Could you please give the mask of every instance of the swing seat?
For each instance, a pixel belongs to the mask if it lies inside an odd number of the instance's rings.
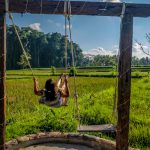
[[[102,125],[86,125],[84,126],[80,125],[77,130],[79,132],[95,132],[108,133],[112,133],[116,132],[116,126],[115,126],[111,124],[104,124]]]
[[[59,100],[51,101],[47,101],[46,98],[41,98],[39,101],[39,103],[53,108],[58,108],[64,106],[68,106],[68,104],[66,103],[60,102]]]

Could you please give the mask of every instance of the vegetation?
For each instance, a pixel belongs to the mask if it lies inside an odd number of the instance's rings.
[[[17,27],[20,36],[24,46],[28,53],[31,62],[31,66],[35,68],[36,67],[48,67],[52,66],[59,67],[64,67],[65,65],[65,36],[60,34],[61,33],[51,33],[45,34],[45,33],[34,30],[28,27],[23,27],[21,28]],[[8,26],[7,29],[7,69],[19,69],[23,67],[26,67],[25,58],[17,38],[13,28],[12,26]],[[112,56],[107,55],[105,56],[101,55],[95,56],[91,58],[85,57],[83,55],[82,50],[78,44],[74,43],[73,42],[74,51],[75,49],[75,54],[76,66],[80,67],[99,66],[116,66],[117,62],[117,58],[116,55]],[[133,66],[148,65],[150,64],[150,58],[146,57],[147,58],[142,58],[140,59],[136,57],[132,57],[132,64]],[[71,66],[72,62],[71,51],[70,46],[68,48],[68,67]],[[68,40],[68,44],[69,46],[69,42]],[[18,66],[18,62],[19,60],[19,64]]]
[[[71,132],[75,132],[77,128],[77,121],[74,117],[74,105],[75,107],[73,96],[73,79],[72,76],[69,80],[69,84],[71,92],[71,96],[69,100],[69,106],[56,109],[41,105],[38,104],[38,97],[33,94],[33,89],[32,76],[28,70],[24,70],[24,74],[21,76],[22,70],[18,71],[8,71],[7,74],[7,140],[18,137],[23,135],[28,134],[44,131],[56,131]],[[116,123],[116,119],[112,116],[113,102],[114,87],[115,83],[115,79],[109,78],[77,77],[77,89],[79,97],[79,105],[81,116],[81,120],[82,124],[95,124]],[[149,128],[150,120],[149,116],[150,112],[150,108],[149,110],[150,103],[149,99],[150,95],[150,78],[147,77],[142,79],[132,79],[132,92],[131,99],[130,122],[130,133],[129,140],[130,146],[139,148],[145,150],[149,150],[150,140],[150,130]],[[51,73],[49,69],[39,69],[38,71],[34,70],[38,77],[39,82],[41,88],[44,87],[44,83]],[[92,133],[98,136],[108,138],[114,139],[113,135],[103,135],[99,133]],[[55,80],[59,77],[51,77]],[[56,71],[60,73],[63,69]]]
[[[23,27],[21,28],[17,27],[20,36],[22,41],[25,48],[31,56],[31,66],[36,67],[51,67],[49,66],[61,67],[65,66],[65,36],[64,36],[59,33],[51,33],[45,34],[45,33],[34,30],[28,27]],[[23,53],[19,43],[16,35],[12,26],[8,26],[7,29],[7,69],[19,69],[20,67],[17,63]],[[74,43],[73,42],[73,46],[76,52],[76,60],[77,66],[79,65],[83,57],[82,51],[78,44]],[[71,64],[71,51],[70,47],[68,47],[68,66],[72,65]],[[68,40],[68,44],[69,46],[69,41]]]
[[[70,67],[69,76],[71,76],[77,75],[77,69],[75,67],[72,67],[71,69]]]
[[[53,66],[51,66],[51,71],[52,75],[55,75],[56,73],[56,68]]]
[[[108,66],[104,67],[78,67],[76,68],[77,72],[76,71],[76,76],[89,77],[110,77],[108,78],[116,77],[116,67]],[[132,70],[132,77],[137,78],[145,77],[149,76],[150,68],[150,67],[146,66],[143,66],[139,67],[133,67]],[[11,70],[7,71],[7,78],[11,77],[10,76],[10,75],[15,77],[16,78],[25,77],[23,76],[30,77],[32,75],[30,70],[28,69],[24,69],[24,73],[23,70]],[[46,68],[34,68],[33,70],[36,75],[39,76],[43,76],[52,75],[52,69]],[[57,72],[55,72],[55,76],[59,75],[67,71],[63,68],[57,68]],[[68,68],[67,72],[68,74],[70,73],[70,69]]]
[[[82,62],[81,66],[86,66],[86,67],[90,66],[94,67],[92,66],[115,66],[119,63],[118,62],[116,55],[112,56],[106,55],[102,56],[104,55],[96,55],[98,56],[94,56],[93,58],[88,58],[88,57],[83,59]],[[150,65],[150,59],[149,57],[145,57],[144,59],[144,57],[140,59],[134,56],[133,58],[132,56],[132,66],[142,66],[140,65],[144,66],[142,65],[146,66]]]
[[[20,47],[19,43],[11,25],[7,29],[7,45],[8,49],[7,54],[7,69],[17,69],[22,68],[25,70],[11,70],[7,71],[7,140],[28,134],[46,131],[52,131],[75,132],[77,128],[77,124],[74,100],[73,83],[73,78],[70,76],[69,82],[71,93],[69,101],[69,106],[57,109],[46,107],[48,106],[39,105],[38,101],[38,97],[33,94],[33,87],[31,71],[25,69],[28,65],[25,56]],[[74,48],[76,53],[75,56],[77,68],[70,68],[67,73],[72,76],[75,72],[77,76],[77,89],[79,97],[79,106],[82,124],[100,124],[111,123],[116,124],[116,119],[112,115],[115,80],[117,73],[116,72],[117,56],[103,56],[99,55],[91,58],[83,57],[82,50],[77,43],[73,43]],[[54,76],[60,75],[65,70],[58,67],[63,67],[65,63],[65,36],[58,33],[52,33],[44,34],[43,32],[39,32],[28,27],[21,28],[17,27],[23,43],[27,52],[27,56],[34,68],[34,72],[38,78],[41,88],[44,87],[44,83],[46,79],[51,77],[55,80],[58,78]],[[130,131],[129,142],[131,146],[146,150],[150,149],[150,120],[149,116],[150,112],[150,103],[149,99],[150,95],[150,80],[149,76],[150,68],[150,60],[148,57],[139,59],[133,56],[132,61],[132,77],[136,77],[137,79],[132,79],[132,85],[130,119]],[[114,140],[114,135],[104,135],[100,133],[92,133],[92,134]],[[68,67],[71,67],[71,51],[69,46],[68,49]],[[106,77],[104,78],[98,78],[100,77]],[[57,67],[57,72],[55,67]],[[145,78],[140,79],[141,77]]]
[[[29,66],[29,63],[31,59],[31,56],[28,51],[26,53],[22,53],[20,57],[20,62],[19,60],[18,65],[20,65],[23,69]],[[28,61],[29,61],[29,62],[28,63]]]

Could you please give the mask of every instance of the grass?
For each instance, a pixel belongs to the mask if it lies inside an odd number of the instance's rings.
[[[111,78],[116,76],[116,72],[114,71],[112,67],[88,67],[84,68],[77,68],[77,76],[86,77],[107,77]],[[134,67],[132,71],[132,77],[136,78],[145,77],[149,76],[150,68],[150,67],[144,67],[141,68],[145,70],[143,70],[142,71],[140,67]],[[30,70],[23,69],[25,70],[11,70],[7,71],[8,78],[12,77],[13,75],[16,79],[17,77],[20,78],[22,76],[27,76],[25,77],[32,76],[32,74]],[[43,76],[52,75],[50,68],[37,68],[33,69],[36,76]],[[64,71],[64,69],[62,68],[57,68],[56,71],[55,75],[57,76],[63,73]],[[69,70],[68,68],[68,72],[69,74]]]
[[[33,93],[33,86],[32,77],[28,75],[31,72],[24,70],[23,77],[21,69],[18,71],[8,71],[7,75],[7,140],[23,135],[45,131],[53,131],[72,132],[76,132],[77,126],[77,121],[75,113],[75,105],[73,97],[74,94],[73,89],[73,80],[71,77],[69,80],[69,84],[71,93],[71,97],[69,99],[69,106],[56,109],[53,109],[43,105],[39,105],[38,102],[39,97],[35,96]],[[113,102],[114,86],[115,82],[114,78],[83,77],[77,77],[77,89],[79,97],[79,106],[81,117],[81,124],[95,124],[116,123],[115,119],[112,115],[113,106]],[[129,140],[130,146],[136,147],[141,149],[146,150],[150,149],[150,116],[149,118],[150,110],[150,103],[149,99],[150,95],[150,78],[144,78],[142,79],[132,79],[131,105],[130,114],[130,127]],[[46,79],[50,77],[46,75],[46,69],[42,69],[39,71],[35,70],[36,74],[40,74],[44,76],[38,76],[39,83],[41,88],[44,87],[44,83]],[[110,139],[113,139],[112,135],[103,135],[99,133],[93,133],[93,134]],[[54,76],[53,78],[55,81],[58,77]]]

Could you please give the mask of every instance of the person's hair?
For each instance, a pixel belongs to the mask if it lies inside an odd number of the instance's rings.
[[[55,100],[55,85],[52,79],[48,79],[45,84],[45,95],[46,99],[51,101]]]

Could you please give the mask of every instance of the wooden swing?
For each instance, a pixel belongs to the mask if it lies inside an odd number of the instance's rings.
[[[109,133],[115,133],[116,131],[116,125],[110,124],[104,124],[100,125],[79,125],[77,131],[80,132],[94,132]],[[118,82],[117,75],[116,75],[115,90],[114,98],[114,102],[113,115],[115,116],[117,108],[116,109],[117,101],[117,88]],[[123,4],[121,16],[121,18],[123,17],[126,9],[126,6],[124,2]],[[118,52],[118,57],[119,55],[119,50]],[[116,69],[117,71],[117,66]]]
[[[108,133],[112,133],[116,132],[116,126],[115,126],[112,124],[95,125],[80,125],[80,119],[81,121],[80,114],[78,103],[78,97],[76,87],[76,82],[75,73],[74,75],[74,94],[76,109],[77,114],[78,126],[77,131],[80,132],[95,132]],[[65,11],[65,18],[68,18],[69,25],[70,39],[71,44],[72,58],[72,66],[75,67],[74,54],[73,46],[72,42],[71,25],[70,21],[71,11],[71,7],[70,0],[65,0],[64,13]],[[65,26],[66,26],[65,30],[67,30],[67,26],[66,21],[68,19],[65,19]],[[115,109],[116,101],[116,97],[113,98],[115,98],[114,105],[114,111]],[[67,34],[66,36],[66,42],[67,40]],[[115,90],[115,96],[116,94],[116,88]],[[67,33],[66,31],[65,33]],[[66,13],[67,12],[69,13]]]
[[[78,98],[76,84],[76,77],[74,72],[74,95],[76,110],[77,114],[77,118],[79,126],[78,125],[77,131],[80,132],[93,132],[110,133],[114,133],[116,129],[116,127],[115,126],[111,124],[95,125],[80,125],[80,115],[78,102]],[[67,52],[68,44],[67,25],[67,20],[68,22],[70,37],[70,45],[72,57],[72,67],[75,67],[74,52],[72,39],[71,24],[70,15],[71,17],[71,7],[70,0],[65,0],[64,3],[64,7],[65,23],[65,55],[66,61],[65,59],[66,71],[67,69]],[[28,64],[29,67],[32,72],[33,78],[34,76],[34,74],[31,66],[27,56],[26,53],[26,51],[22,43],[21,39],[17,30],[14,22],[13,19],[12,15],[9,12],[9,17],[11,20],[15,31],[18,38],[19,42],[27,60]]]
[[[116,129],[116,128],[117,127],[112,124],[104,124],[102,125],[89,125],[81,126],[83,125],[78,126],[78,127],[77,131],[80,132],[94,132],[109,133],[114,133]]]

